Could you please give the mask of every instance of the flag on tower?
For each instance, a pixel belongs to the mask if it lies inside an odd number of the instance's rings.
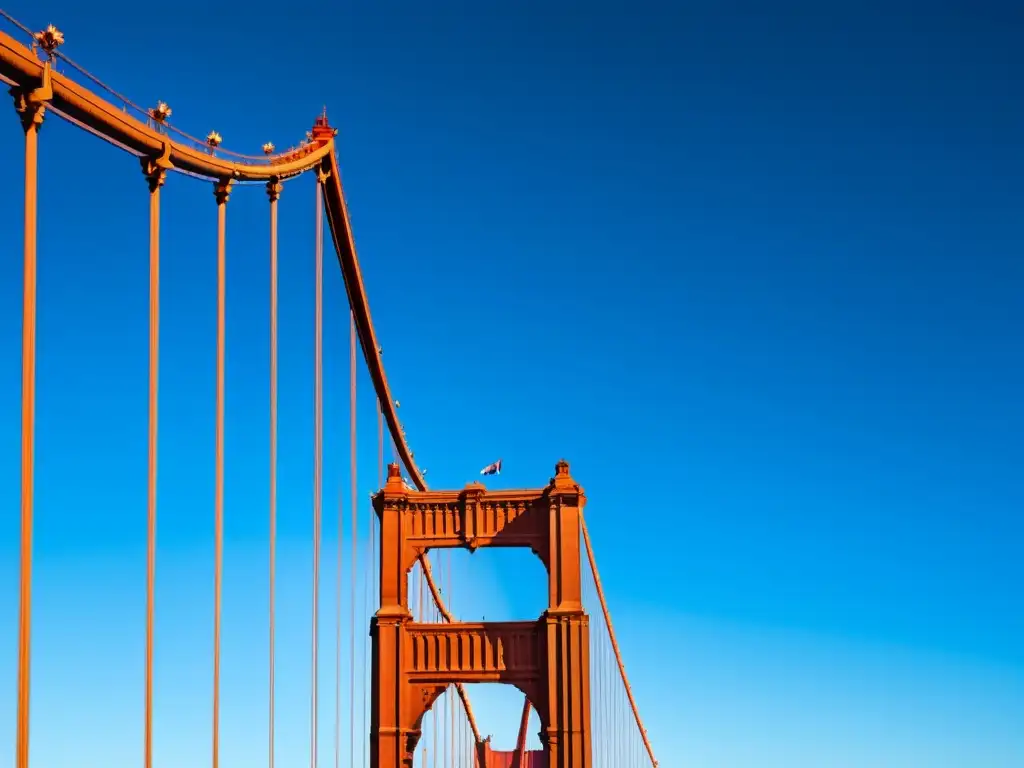
[[[497,475],[501,473],[502,461],[500,458],[499,460],[489,465],[480,471],[480,475]]]

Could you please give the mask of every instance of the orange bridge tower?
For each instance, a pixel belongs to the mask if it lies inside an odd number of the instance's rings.
[[[373,684],[371,694],[370,768],[411,768],[423,717],[450,684],[492,682],[510,684],[522,691],[538,712],[547,768],[591,768],[589,661],[589,621],[582,604],[580,526],[585,494],[569,474],[569,464],[559,460],[555,476],[544,489],[489,491],[477,481],[458,491],[418,491],[405,486],[397,464],[389,465],[387,484],[372,499],[381,526],[380,607],[371,621]],[[548,608],[536,622],[414,623],[408,596],[409,573],[420,555],[432,549],[489,547],[528,547],[542,560],[548,573]]]

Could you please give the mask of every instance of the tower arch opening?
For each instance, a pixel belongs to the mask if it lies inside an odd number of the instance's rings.
[[[465,686],[469,698],[472,703],[475,718],[482,738],[490,740],[492,750],[508,752],[515,750],[518,746],[518,739],[524,702],[526,698],[520,690],[510,685],[479,683]],[[542,725],[535,706],[531,701],[525,733],[525,749],[529,751],[542,749],[540,734]]]
[[[534,621],[540,618],[547,608],[548,572],[536,554],[524,549],[489,547],[471,551],[467,548],[434,550],[428,553],[431,576],[451,617],[456,621]],[[407,575],[410,610],[416,622],[441,622],[445,620],[436,607],[421,565],[418,561]]]
[[[541,751],[540,733],[541,724],[535,708],[530,703],[525,729],[521,723],[526,696],[512,684],[484,684],[464,685],[472,707],[475,722],[488,752],[512,753],[518,749],[520,735],[525,739],[524,747],[526,751]],[[447,766],[452,764],[476,768],[482,745],[477,743],[466,718],[463,701],[452,685],[433,702],[430,708],[425,712],[419,725],[421,734],[413,755],[413,766],[433,766],[435,758],[438,765]]]

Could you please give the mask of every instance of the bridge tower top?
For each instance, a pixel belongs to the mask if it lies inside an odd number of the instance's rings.
[[[586,500],[584,491],[571,475],[568,462],[561,460],[555,465],[555,474],[543,488],[490,490],[480,481],[469,482],[462,490],[417,490],[409,487],[403,479],[398,463],[389,465],[386,484],[373,498],[374,509],[380,520],[384,561],[381,573],[381,612],[407,614],[409,610],[406,575],[421,556],[433,549],[468,548],[471,552],[481,547],[527,548],[535,553],[547,569],[549,578],[549,611],[582,611],[580,516]]]
[[[536,504],[543,498],[564,498],[573,501],[581,507],[585,505],[586,499],[583,489],[571,476],[569,463],[562,458],[555,464],[555,474],[544,488],[489,491],[484,484],[478,480],[471,481],[461,491],[443,490],[429,490],[421,491],[410,487],[403,478],[399,463],[389,463],[385,486],[373,498],[373,504],[379,516],[389,501],[403,500],[413,504],[443,504],[478,495],[488,500],[505,504],[515,502],[527,504]]]
[[[329,125],[326,108],[324,107],[322,114],[315,119],[313,127],[309,133],[312,143],[319,145],[325,144],[333,138],[337,134],[337,130]]]
[[[374,642],[374,677],[371,764],[372,768],[410,768],[423,715],[450,683],[501,682],[517,686],[537,710],[542,726],[541,736],[550,768],[591,768],[589,681],[589,621],[582,604],[581,515],[587,497],[573,478],[567,461],[560,460],[547,486],[532,489],[490,490],[477,480],[458,490],[416,490],[405,484],[399,464],[390,464],[385,485],[372,499],[380,524],[380,605],[371,625]],[[411,618],[407,578],[414,564],[433,548],[522,547],[534,551],[548,571],[548,607],[536,622],[420,624]]]

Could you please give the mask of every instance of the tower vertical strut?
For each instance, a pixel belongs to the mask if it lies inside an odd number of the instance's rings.
[[[590,766],[590,711],[604,747],[600,756],[616,765],[656,764],[623,664],[582,513],[582,491],[573,484],[563,461],[540,500],[511,498],[521,492],[490,492],[476,483],[454,494],[427,491],[388,392],[325,112],[299,148],[276,154],[271,143],[264,145],[264,159],[218,150],[220,135],[211,131],[205,146],[167,123],[171,111],[162,101],[139,120],[129,117],[138,108],[109,89],[100,95],[77,81],[80,74],[102,88],[107,87],[64,58],[61,76],[51,74],[63,36],[53,27],[36,34],[0,13],[35,40],[29,48],[0,31],[0,69],[11,90],[25,133],[24,281],[22,319],[21,507],[15,768],[30,768],[37,336],[38,137],[46,110],[140,158],[149,185],[149,306],[143,768],[154,766],[155,580],[158,524],[159,424],[161,305],[160,194],[171,168],[213,182],[217,206],[212,767],[219,768],[223,571],[225,569],[226,208],[233,181],[266,183],[270,200],[270,431],[267,766],[275,766],[275,623],[277,603],[278,255],[277,251],[279,181],[317,169],[315,432],[311,768],[319,768],[319,589],[323,527],[323,216],[328,217],[350,304],[350,481],[353,512],[350,610],[350,764],[366,763],[366,738],[358,761],[356,600],[381,606],[371,620],[373,689],[362,688],[364,727],[369,710],[370,764],[410,767],[417,741],[426,741],[423,714],[430,711],[435,737],[429,744],[436,768],[454,768],[467,758],[458,725],[470,724],[479,756],[490,752],[480,740],[462,682],[511,680],[525,692],[541,720],[541,740],[551,768]],[[432,549],[493,545],[502,526],[501,546],[527,546],[536,551],[549,571],[549,610],[537,621],[501,625],[455,623],[437,588],[444,581],[451,596],[454,575],[450,554],[435,585],[427,557]],[[369,518],[366,566],[380,568],[380,580],[359,584],[358,464],[356,455],[357,343],[361,346],[376,395],[378,434],[377,514]],[[340,488],[335,695],[335,768],[341,768],[343,488]],[[604,625],[592,643],[588,617],[572,574],[580,570],[580,543],[594,575],[595,615]],[[419,563],[417,614],[435,625],[413,621],[407,581],[403,587],[391,582]],[[384,439],[407,468],[383,474]],[[467,720],[455,723],[455,695],[461,696]],[[596,660],[601,664],[588,684],[579,674]],[[395,522],[407,549],[395,551]],[[568,543],[575,515],[579,544]],[[524,743],[517,743],[519,762],[525,762]],[[593,684],[599,701],[587,707]]]

